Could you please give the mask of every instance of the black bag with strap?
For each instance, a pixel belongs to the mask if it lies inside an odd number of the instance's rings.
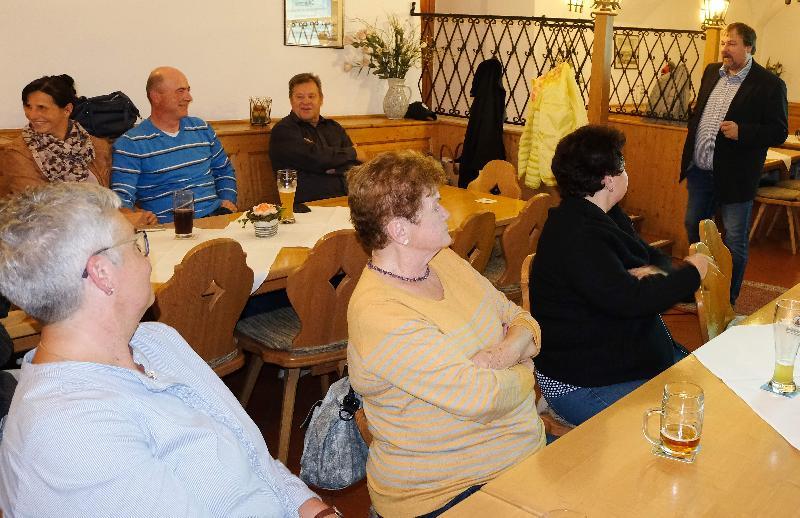
[[[92,135],[98,137],[115,139],[134,126],[140,117],[139,111],[127,95],[122,92],[118,91],[110,94],[93,97],[79,97],[75,103],[71,118],[79,123]]]

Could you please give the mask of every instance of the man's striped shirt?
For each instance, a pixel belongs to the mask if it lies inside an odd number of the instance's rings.
[[[221,200],[228,200],[235,204],[237,198],[236,177],[231,163],[212,128],[202,118],[186,117],[181,120],[179,133],[173,137],[154,126],[149,118],[123,135],[114,143],[111,187],[121,198],[123,207],[133,208],[134,204],[155,214],[160,222],[169,222],[173,220],[172,207],[172,195],[176,190],[189,189],[195,193],[195,217],[205,217],[220,207]]]

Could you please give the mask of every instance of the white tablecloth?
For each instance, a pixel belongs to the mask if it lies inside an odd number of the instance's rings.
[[[150,245],[150,259],[152,266],[151,283],[164,283],[172,277],[176,265],[180,263],[188,251],[203,242],[218,238],[230,238],[239,242],[247,255],[246,263],[254,272],[253,292],[265,281],[271,266],[282,247],[313,247],[319,238],[330,232],[342,229],[353,228],[349,219],[349,207],[311,207],[312,212],[303,214],[295,214],[297,223],[290,225],[279,225],[277,236],[269,238],[256,238],[252,224],[248,223],[244,229],[239,221],[232,222],[224,229],[193,229],[194,238],[188,239],[175,239],[171,229],[161,232],[153,232],[148,234]]]
[[[794,448],[800,449],[800,397],[788,398],[762,390],[761,386],[770,380],[773,373],[775,356],[772,325],[760,325],[758,326],[734,326],[696,350],[694,354],[702,364],[718,377],[741,398],[763,419],[788,441]],[[795,369],[795,381],[797,382],[800,373]]]

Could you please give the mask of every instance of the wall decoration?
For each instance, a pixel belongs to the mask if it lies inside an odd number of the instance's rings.
[[[638,69],[639,62],[638,55],[638,49],[640,41],[640,35],[634,34],[626,34],[615,34],[614,39],[614,69]]]
[[[344,0],[284,0],[285,9],[284,26],[284,44],[288,46],[297,46],[343,48],[343,6]]]

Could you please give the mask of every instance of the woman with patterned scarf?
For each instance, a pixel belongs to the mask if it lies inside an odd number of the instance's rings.
[[[69,118],[77,98],[73,78],[65,74],[54,76],[44,76],[29,83],[22,91],[23,110],[30,124],[21,130],[21,135],[0,146],[0,197],[17,194],[29,187],[60,181],[98,183],[108,188],[111,165],[111,146],[106,140],[92,136],[77,122]],[[136,227],[156,223],[155,218],[149,218],[138,211],[128,211],[126,216]]]

